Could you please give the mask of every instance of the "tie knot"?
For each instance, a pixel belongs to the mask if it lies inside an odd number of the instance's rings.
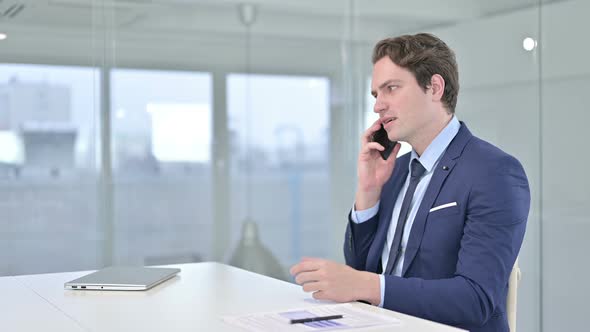
[[[411,163],[411,178],[416,179],[414,178],[419,178],[424,174],[426,170],[425,169],[422,165],[417,159],[413,159]]]

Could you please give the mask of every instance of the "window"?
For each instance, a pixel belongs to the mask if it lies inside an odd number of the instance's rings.
[[[113,128],[113,165],[116,173],[141,174],[151,174],[169,170],[178,173],[188,169],[200,168],[195,163],[207,164],[210,160],[210,147],[212,134],[211,111],[211,75],[207,73],[129,69],[116,69],[111,72]]]
[[[94,169],[95,157],[95,117],[99,108],[97,89],[98,70],[94,68],[65,66],[10,64],[0,64],[0,129],[3,133],[2,143],[4,148],[0,150],[0,159],[19,170],[18,174],[42,176],[50,175],[57,176],[67,174],[74,170],[80,171]]]
[[[113,200],[115,261],[124,264],[150,265],[199,261],[211,259],[212,224],[211,192],[213,188],[211,170],[212,104],[212,78],[209,73],[139,69],[113,69],[111,73],[112,149],[114,185]]]
[[[161,104],[151,103],[147,105],[147,112],[151,115],[152,143],[152,152],[158,162],[200,162],[205,163],[210,161],[211,127],[211,113],[207,104]]]
[[[227,79],[228,125],[231,137],[231,203],[233,240],[235,244],[252,232],[241,226],[251,221],[258,226],[260,243],[270,251],[271,255],[266,258],[259,256],[262,261],[259,266],[272,266],[275,258],[283,271],[282,275],[269,271],[258,272],[284,279],[287,274],[285,268],[299,259],[304,254],[328,257],[330,243],[326,239],[326,234],[331,234],[330,228],[329,139],[329,79],[322,77],[230,74]],[[254,257],[247,258],[234,252],[234,257],[240,257],[245,261]],[[254,266],[242,266],[249,269]]]
[[[95,176],[97,161],[95,144],[97,135],[100,94],[98,90],[100,86],[98,69],[88,67],[18,64],[0,64],[0,179],[5,189],[0,191],[3,221],[0,236],[0,275],[8,275],[89,269],[96,268],[101,262],[101,239],[99,234],[98,213],[99,208]]]

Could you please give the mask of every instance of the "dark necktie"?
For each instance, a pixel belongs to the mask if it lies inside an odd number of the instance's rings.
[[[392,274],[396,261],[399,257],[401,250],[401,241],[405,225],[410,209],[414,193],[421,178],[425,171],[425,169],[417,159],[413,159],[411,163],[411,176],[409,185],[404,197],[401,208],[393,241],[392,242],[389,254],[389,258],[385,272],[387,274]]]

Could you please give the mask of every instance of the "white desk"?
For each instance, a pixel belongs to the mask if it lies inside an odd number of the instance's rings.
[[[320,305],[296,285],[218,263],[176,264],[181,270],[180,275],[147,291],[75,291],[62,289],[64,283],[89,272],[79,272],[33,275],[0,278],[0,316],[0,330],[5,331],[147,331],[242,331],[223,322],[219,316],[243,314]],[[355,305],[399,318],[404,323],[400,326],[380,330],[419,331],[463,331],[448,326],[359,303]],[[7,321],[4,316],[8,313],[12,313]],[[381,331],[372,327],[371,331]]]
[[[44,330],[45,327],[51,327],[51,330],[69,332],[83,331],[83,329],[74,321],[54,306],[14,279],[9,277],[2,277],[0,280],[0,331],[37,331]]]

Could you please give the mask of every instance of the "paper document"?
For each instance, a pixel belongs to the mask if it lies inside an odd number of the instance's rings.
[[[400,320],[394,317],[379,314],[354,306],[350,303],[337,304],[323,305],[299,309],[285,310],[273,312],[256,313],[234,316],[226,316],[221,318],[227,323],[244,329],[250,331],[321,331],[392,325],[397,325],[402,324]],[[323,320],[301,323],[292,324],[291,321],[317,317],[323,317],[340,316],[341,314],[342,318]]]

